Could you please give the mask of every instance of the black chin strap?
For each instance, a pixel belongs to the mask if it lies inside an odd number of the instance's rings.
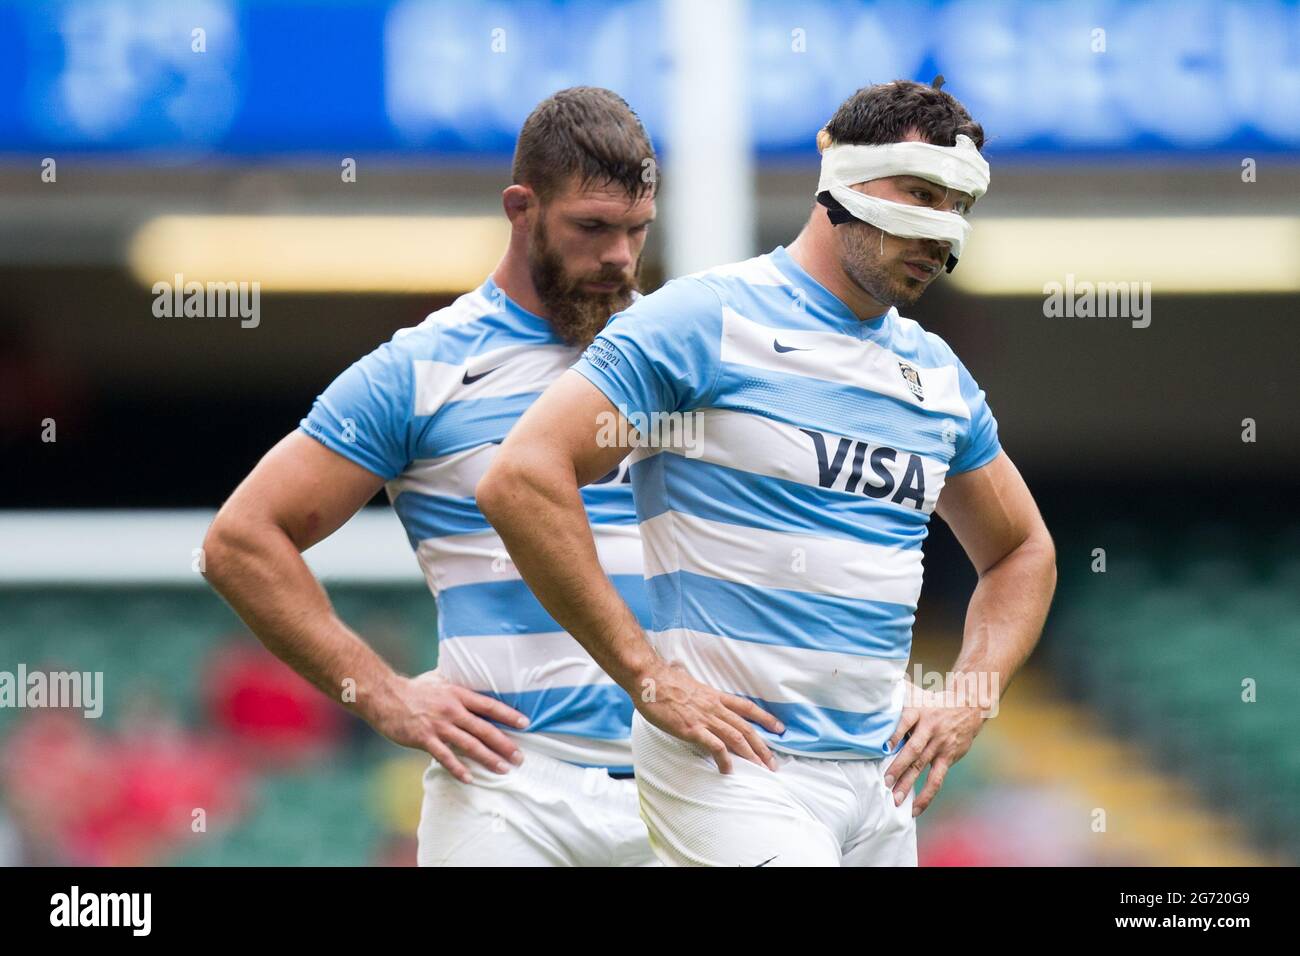
[[[834,225],[839,225],[851,221],[855,218],[838,200],[834,198],[830,190],[820,192],[817,196],[817,201],[827,209],[830,222]]]
[[[834,225],[839,225],[856,219],[829,191],[825,190],[817,194],[816,200],[826,208],[829,221]],[[958,259],[950,253],[946,261],[945,271],[950,274],[957,265]]]

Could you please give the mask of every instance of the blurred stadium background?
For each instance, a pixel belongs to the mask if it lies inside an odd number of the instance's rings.
[[[319,391],[350,362],[484,278],[505,243],[499,204],[515,130],[535,103],[557,88],[586,83],[617,89],[641,115],[661,150],[663,189],[643,284],[787,243],[806,217],[816,177],[815,133],[846,94],[868,82],[939,75],[986,128],[994,185],[976,213],[972,254],[910,313],[951,343],[987,390],[1006,446],[1035,492],[1059,546],[1060,590],[1040,649],[919,826],[922,864],[1264,864],[1300,862],[1300,518],[1297,360],[1300,326],[1300,5],[1288,2],[660,2],[57,0],[0,6],[0,670],[103,671],[105,707],[97,721],[71,711],[0,708],[0,864],[412,864],[423,758],[390,745],[319,696],[263,650],[196,573],[194,552],[215,509],[268,446],[294,427]],[[396,521],[381,500],[309,555],[343,617],[408,673],[436,664],[434,608]],[[952,663],[973,574],[946,527],[934,522],[915,655],[928,671]],[[1045,316],[1044,283],[1079,279],[1152,283],[1150,322]],[[175,277],[261,283],[260,319],[156,317],[151,287]]]

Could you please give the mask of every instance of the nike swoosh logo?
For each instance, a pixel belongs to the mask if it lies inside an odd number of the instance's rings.
[[[779,353],[786,353],[796,351],[808,351],[814,349],[808,348],[803,348],[784,346],[776,339],[774,339],[773,344],[774,350]]]
[[[769,863],[776,859],[779,854],[766,860],[761,863],[756,865],[756,867],[761,867],[765,866]]]
[[[463,384],[468,385],[481,379],[499,369],[499,366],[476,375],[470,375],[467,370],[462,379]]]

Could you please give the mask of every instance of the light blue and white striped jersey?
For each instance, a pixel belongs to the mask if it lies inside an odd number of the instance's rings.
[[[503,701],[531,719],[526,738],[533,748],[571,763],[630,770],[631,701],[542,607],[519,576],[500,539],[475,505],[474,490],[511,427],[547,386],[576,360],[580,350],[561,341],[546,320],[522,309],[489,281],[395,337],[344,371],[319,397],[300,427],[324,445],[385,479],[387,491],[438,604],[439,671],[452,681]],[[648,605],[628,465],[582,489],[603,568],[634,612],[648,625]]]
[[[778,750],[829,758],[881,758],[901,713],[901,683],[910,654],[912,625],[922,582],[922,542],[946,475],[981,467],[999,453],[997,429],[982,392],[947,344],[893,309],[872,321],[862,321],[779,247],[769,254],[671,282],[614,317],[574,367],[635,422],[672,424],[662,413],[691,413],[692,420],[677,422],[677,447],[639,448],[629,457],[643,543],[653,624],[647,635],[659,652],[711,686],[750,698],[785,722],[784,735],[762,734]]]

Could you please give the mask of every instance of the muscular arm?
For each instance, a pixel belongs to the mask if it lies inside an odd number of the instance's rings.
[[[986,466],[954,477],[941,493],[937,511],[954,533],[980,576],[967,610],[962,647],[954,668],[956,672],[997,674],[998,688],[1003,691],[1032,651],[1040,636],[1055,588],[1056,573],[1054,545],[1030,493],[1017,469],[1004,452]]]
[[[465,781],[469,776],[448,748],[449,743],[499,771],[503,762],[478,741],[488,742],[497,753],[512,759],[517,749],[504,734],[479,719],[463,713],[466,701],[486,716],[518,726],[523,717],[503,704],[426,676],[412,679],[398,674],[358,635],[336,616],[325,592],[300,554],[334,532],[380,490],[383,479],[299,432],[293,432],[269,451],[219,511],[204,540],[204,575],[265,646],[332,699],[351,710],[395,742],[426,750]],[[355,680],[356,702],[344,701],[343,681]]]
[[[296,431],[280,441],[258,464],[219,511],[204,540],[205,577],[271,650],[325,693],[339,700],[344,678],[353,678],[360,689],[380,690],[394,677],[390,668],[336,616],[327,597],[300,554],[338,529],[382,488],[382,479]],[[351,708],[365,716],[374,694],[362,694]]]
[[[611,402],[576,372],[566,372],[523,416],[507,438],[476,491],[479,508],[498,531],[523,579],[559,624],[582,643],[604,671],[635,697],[640,690],[637,683],[652,670],[658,658],[643,636],[639,623],[602,569],[579,490],[582,485],[614,469],[630,450],[626,447],[602,447],[595,441],[600,415],[618,415]]]
[[[630,450],[625,447],[603,447],[598,439],[602,422],[617,421],[617,409],[598,389],[579,374],[569,370],[543,394],[513,428],[477,489],[478,507],[498,531],[523,579],[556,621],[587,649],[598,664],[626,691],[646,719],[677,736],[708,748],[724,772],[730,769],[729,752],[772,766],[771,752],[749,720],[757,720],[778,734],[780,723],[746,699],[716,692],[663,662],[648,643],[640,625],[601,568],[579,488],[613,469]]]
[[[952,477],[941,492],[937,510],[953,531],[980,576],[968,606],[961,649],[948,687],[959,692],[939,701],[906,706],[890,743],[891,749],[907,732],[912,734],[890,766],[886,780],[900,805],[927,765],[932,769],[912,809],[915,816],[924,811],[939,791],[948,768],[967,752],[985,719],[995,713],[1001,694],[1036,645],[1044,624],[1056,583],[1055,548],[1031,495],[1016,467],[1003,452],[987,465]]]

